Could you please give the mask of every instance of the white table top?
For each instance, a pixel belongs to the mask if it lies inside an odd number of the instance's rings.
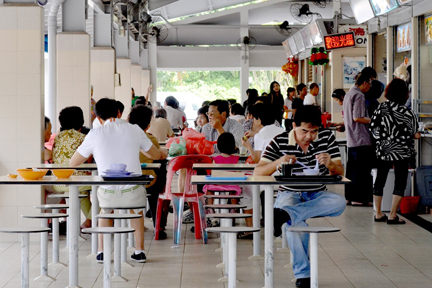
[[[222,184],[245,185],[274,185],[297,184],[305,184],[303,185],[312,184],[323,184],[318,182],[314,181],[313,183],[307,183],[303,181],[297,182],[299,181],[289,180],[278,181],[273,178],[273,176],[248,176],[246,180],[207,180],[205,176],[192,175],[191,180],[191,184],[195,185],[196,184]],[[351,181],[343,176],[341,181],[325,182],[324,184],[347,184]]]
[[[33,167],[39,169],[66,169],[87,170],[97,170],[97,164],[91,163],[85,163],[75,167],[71,167],[70,165],[66,164],[36,164],[32,166],[27,166],[29,167]],[[141,167],[142,170],[147,170],[158,169],[162,166],[161,165],[160,163],[146,163],[146,167]]]
[[[0,232],[5,233],[36,233],[49,232],[50,230],[49,228],[35,227],[7,227],[5,228],[0,228]]]
[[[225,164],[205,163],[196,163],[198,164],[193,164],[193,169],[197,169],[218,170],[222,170],[241,171],[253,171],[257,165],[258,164]]]
[[[335,227],[290,227],[289,226],[288,231],[295,232],[316,233],[327,233],[338,232],[342,229]]]
[[[146,185],[150,183],[153,179],[137,179],[132,178],[125,180],[105,180],[100,176],[72,176],[66,179],[58,179],[54,176],[46,176],[40,179],[36,180],[25,180],[19,176],[11,179],[6,176],[0,176],[0,185],[78,185],[82,186],[101,185],[134,185],[132,184]]]
[[[68,214],[58,213],[39,213],[41,214],[31,215],[21,215],[22,218],[38,218],[42,219],[57,218],[68,217]]]

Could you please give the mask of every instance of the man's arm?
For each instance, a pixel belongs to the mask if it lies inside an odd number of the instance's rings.
[[[255,167],[254,171],[254,175],[259,176],[266,176],[270,175],[276,171],[278,165],[279,165],[283,162],[288,162],[288,164],[291,159],[293,159],[292,163],[295,163],[296,157],[293,155],[283,155],[283,156],[276,160],[272,162],[267,162],[270,160],[261,159],[257,166]]]
[[[70,164],[73,168],[74,167],[78,166],[82,164],[86,161],[88,157],[86,157],[82,156],[79,152],[75,151],[75,152],[71,159],[70,160]]]
[[[153,160],[158,160],[163,159],[165,158],[161,158],[162,154],[160,150],[158,149],[153,145],[152,145],[150,149],[147,151],[140,150],[144,155]]]
[[[368,124],[372,121],[371,120],[370,118],[363,117],[359,117],[361,118],[353,118],[354,121],[358,123],[364,124]]]

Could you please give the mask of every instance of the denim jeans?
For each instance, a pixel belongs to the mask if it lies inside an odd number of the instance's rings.
[[[308,226],[306,220],[313,217],[334,217],[342,214],[346,206],[346,201],[344,197],[332,192],[321,191],[319,192],[280,192],[275,202],[274,207],[284,210],[289,214],[291,219],[287,223],[287,227],[303,227]],[[309,233],[303,233],[289,232],[285,230],[288,242],[293,258],[293,268],[294,274],[297,279],[310,277],[310,267],[308,250],[309,242]]]

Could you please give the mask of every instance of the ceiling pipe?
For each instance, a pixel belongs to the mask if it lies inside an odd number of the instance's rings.
[[[66,0],[52,0],[50,4],[50,8],[48,16],[48,81],[48,94],[46,100],[48,102],[46,114],[50,118],[52,125],[52,131],[57,131],[57,122],[56,101],[57,97],[56,90],[57,86],[56,67],[56,44],[57,22],[57,15],[60,7]]]

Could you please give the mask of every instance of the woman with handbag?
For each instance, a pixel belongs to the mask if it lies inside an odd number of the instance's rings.
[[[404,106],[405,103],[408,98],[408,88],[405,81],[396,78],[386,87],[385,92],[386,101],[380,104],[372,116],[369,130],[376,141],[376,154],[378,162],[377,169],[377,176],[375,180],[373,194],[375,205],[375,210],[374,222],[387,222],[387,224],[405,224],[404,220],[398,218],[396,214],[402,199],[406,186],[410,159],[416,155],[413,143],[413,139],[419,139],[418,124],[417,119],[412,110]],[[381,204],[383,192],[389,170],[394,167],[395,179],[391,210],[387,217],[381,210]]]

